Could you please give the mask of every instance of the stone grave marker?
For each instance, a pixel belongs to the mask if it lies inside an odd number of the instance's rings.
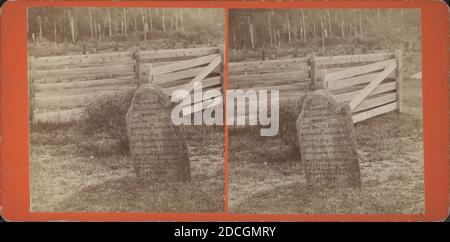
[[[137,177],[141,179],[161,182],[182,181],[190,181],[190,164],[188,150],[183,137],[178,128],[174,126],[171,120],[171,104],[169,98],[163,93],[161,89],[153,85],[142,85],[136,92],[133,98],[132,103],[126,115],[126,122],[130,151],[133,160],[133,164]]]
[[[307,183],[310,187],[328,186],[343,187],[341,186],[359,187],[361,183],[360,176],[360,170],[354,128],[352,120],[350,107],[346,104],[338,104],[331,94],[324,90],[317,90],[308,95],[304,102],[302,111],[296,123],[299,145]]]

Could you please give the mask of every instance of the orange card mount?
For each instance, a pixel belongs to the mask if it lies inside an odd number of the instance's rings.
[[[0,203],[3,218],[12,221],[401,221],[441,221],[448,216],[449,192],[448,117],[448,7],[442,1],[313,1],[309,2],[233,1],[16,1],[3,4],[1,11],[0,63],[1,73],[1,150]],[[247,98],[238,99],[243,92]]]

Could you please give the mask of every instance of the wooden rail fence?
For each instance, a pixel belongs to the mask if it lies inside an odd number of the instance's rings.
[[[313,90],[325,88],[331,92],[339,102],[349,102],[353,113],[353,122],[356,123],[381,114],[396,110],[402,110],[402,55],[400,51],[369,54],[334,56],[313,56],[306,58],[294,58],[278,60],[258,61],[229,63],[229,89],[246,89],[279,90],[280,101],[300,95],[304,95]],[[248,110],[246,110],[246,116],[248,116]]]
[[[223,48],[217,47],[204,48],[180,49],[143,51],[136,50],[121,52],[81,55],[42,57],[29,57],[29,70],[30,120],[34,123],[54,123],[67,122],[79,119],[84,103],[88,99],[107,94],[111,94],[129,89],[133,89],[149,80],[160,85],[168,95],[174,90],[188,84],[194,77],[197,81],[201,81],[205,89],[217,88],[221,89],[223,74]],[[209,65],[208,71],[203,70]]]
[[[34,57],[29,57],[29,70],[30,120],[34,123],[55,123],[72,121],[79,119],[85,100],[95,97],[134,88],[146,82],[157,83],[170,96],[174,90],[181,89],[192,91],[194,84],[200,81],[204,90],[220,90],[223,94],[224,52],[223,47],[202,48],[120,52],[85,55]],[[229,63],[229,89],[258,90],[279,90],[280,102],[286,99],[305,94],[313,90],[323,88],[330,90],[338,101],[350,103],[353,113],[353,119],[355,123],[390,111],[402,109],[402,55],[401,51],[359,55],[328,56],[259,61]],[[209,105],[196,103],[190,112],[196,112]]]

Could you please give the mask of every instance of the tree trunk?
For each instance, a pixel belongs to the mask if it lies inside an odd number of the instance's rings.
[[[360,35],[361,39],[363,37],[363,33],[362,18],[362,12],[363,11],[359,10],[359,21]]]
[[[69,12],[70,23],[71,35],[72,39],[72,43],[75,43],[76,39],[75,38],[75,31],[74,20],[72,16],[70,10]]]
[[[123,12],[123,18],[124,32],[125,36],[128,36],[127,25],[126,11],[124,7]]]
[[[268,19],[268,23],[269,35],[271,45],[273,48],[274,44],[272,30],[272,23],[270,15],[270,12],[267,12]]]
[[[181,27],[181,31],[184,32],[184,28],[183,13],[183,9],[180,9],[180,19]]]
[[[330,10],[328,8],[327,12],[328,22],[328,28],[329,26],[328,31],[328,37],[331,38],[332,36],[332,27],[330,14]]]
[[[97,24],[98,28],[98,39],[101,40],[102,39],[102,35],[101,24],[99,23]]]
[[[345,26],[344,21],[344,12],[342,9],[341,22],[341,37],[344,38],[345,38],[345,33],[344,24]]]
[[[302,8],[301,12],[302,16],[303,32],[304,36],[303,37],[303,41],[307,41],[307,36],[306,25],[304,11]]]
[[[236,34],[236,30],[234,30],[233,33],[233,44],[234,48],[235,56],[237,55],[237,49]]]
[[[107,12],[108,21],[109,35],[110,39],[112,36],[112,31],[111,16],[110,9],[108,9]]]
[[[134,35],[137,36],[138,29],[137,28],[137,19],[138,18],[134,17]]]
[[[88,10],[89,18],[89,25],[91,38],[94,39],[94,36],[93,23],[91,8],[87,8],[90,10]]]
[[[249,28],[250,38],[251,46],[252,50],[255,50],[254,33],[253,32],[253,25],[251,21],[251,17],[249,15],[248,18],[248,22]]]
[[[42,23],[41,16],[38,16],[39,30],[39,39],[41,42],[43,37],[42,28]]]
[[[289,16],[290,15],[286,14],[287,23],[288,37],[288,43],[291,43],[291,30],[290,25]]]
[[[162,14],[162,29],[164,34],[166,32],[165,21],[165,15],[164,11],[165,13],[164,9],[161,10]]]
[[[320,20],[321,28],[321,32],[322,46],[322,50],[323,54],[325,51],[325,49],[324,44],[325,46],[326,30],[325,25],[326,25],[325,21],[325,17],[323,17],[321,16]]]
[[[57,33],[56,22],[54,22],[54,41],[56,47],[57,41]]]

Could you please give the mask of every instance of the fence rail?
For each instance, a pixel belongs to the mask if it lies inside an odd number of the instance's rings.
[[[34,123],[54,123],[74,121],[80,118],[83,106],[86,100],[103,95],[112,94],[128,89],[136,88],[140,84],[148,82],[150,72],[154,82],[160,85],[168,94],[188,83],[202,71],[205,65],[218,58],[221,64],[223,52],[220,47],[142,51],[136,50],[119,52],[83,55],[40,57],[29,57],[29,91],[30,99],[29,106],[30,120]],[[218,65],[201,79],[204,88],[214,88],[221,87],[222,79],[222,65]]]
[[[381,114],[395,110],[401,111],[402,107],[401,90],[402,81],[401,62],[402,58],[401,51],[368,54],[333,56],[311,56],[307,58],[295,58],[279,60],[259,61],[229,63],[229,88],[250,89],[279,90],[280,101],[300,95],[304,95],[313,90],[320,89],[328,89],[339,102],[348,102],[352,108],[353,116],[353,122],[356,123]],[[248,116],[248,110],[246,110],[246,116]]]
[[[182,88],[192,91],[194,81],[201,81],[205,90],[216,89],[223,93],[224,47],[141,51],[137,50],[122,52],[82,55],[42,57],[29,57],[29,70],[30,120],[35,123],[44,122],[65,122],[79,119],[85,100],[98,96],[115,93],[127,89],[135,88],[145,82],[152,82],[161,86],[167,95],[178,89]],[[402,109],[402,55],[401,51],[360,55],[326,56],[312,56],[304,58],[293,58],[276,60],[256,61],[229,63],[229,89],[279,90],[281,102],[286,99],[305,94],[316,89],[327,88],[339,102],[349,102],[352,107],[354,123],[391,111]],[[193,110],[198,110],[197,104]]]

